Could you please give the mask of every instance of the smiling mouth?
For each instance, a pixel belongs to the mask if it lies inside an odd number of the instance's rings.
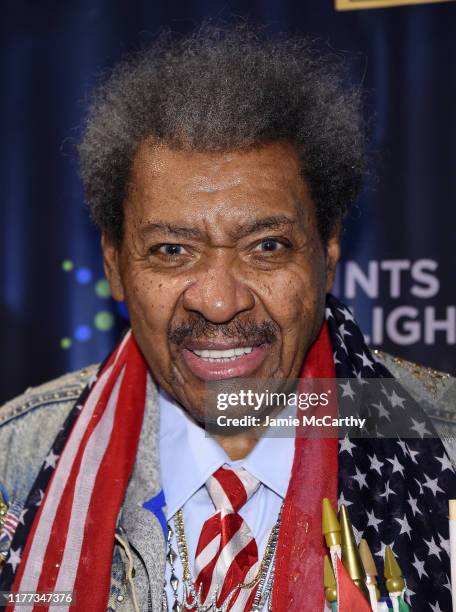
[[[238,346],[221,349],[188,347],[182,350],[182,355],[186,365],[193,375],[202,380],[213,380],[251,376],[259,367],[263,363],[271,348],[271,344],[262,344],[258,346]]]
[[[241,347],[237,348],[233,348],[224,350],[214,350],[210,349],[198,350],[191,351],[200,358],[206,361],[214,363],[216,362],[233,361],[244,355],[250,354],[253,350],[253,347]]]

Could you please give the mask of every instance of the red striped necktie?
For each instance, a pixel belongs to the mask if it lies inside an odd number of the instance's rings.
[[[223,465],[206,482],[207,489],[216,509],[216,513],[204,522],[196,551],[194,569],[196,577],[195,585],[197,592],[202,584],[201,603],[207,606],[217,591],[216,605],[220,607],[225,601],[229,601],[227,610],[246,611],[250,610],[254,597],[255,585],[250,588],[236,589],[237,585],[250,582],[256,575],[259,567],[257,543],[250,529],[238,512],[258,488],[261,483],[243,468],[237,470]]]

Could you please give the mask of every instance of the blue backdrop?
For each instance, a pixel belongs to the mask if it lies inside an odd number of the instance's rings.
[[[0,401],[9,398],[30,386],[100,359],[111,349],[125,323],[103,285],[98,232],[90,225],[84,205],[74,149],[86,107],[86,100],[96,76],[119,60],[124,53],[150,41],[162,26],[185,33],[206,17],[229,20],[235,14],[269,25],[271,31],[282,30],[311,34],[350,54],[354,82],[363,81],[368,93],[366,111],[374,116],[371,129],[371,157],[376,176],[368,179],[358,205],[348,221],[344,237],[344,256],[335,291],[350,304],[373,344],[388,351],[453,373],[456,323],[454,259],[456,103],[456,51],[455,42],[456,2],[373,10],[335,12],[333,0],[258,0],[254,2],[226,0],[166,0],[76,0],[36,2],[15,0],[2,2],[0,74],[2,80],[0,104],[1,164],[1,316],[2,325]]]

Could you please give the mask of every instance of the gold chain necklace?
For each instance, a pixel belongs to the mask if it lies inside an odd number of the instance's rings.
[[[191,575],[187,543],[185,533],[182,509],[178,510],[174,519],[179,555],[183,570],[183,576],[184,596],[181,604],[178,600],[179,581],[175,573],[174,562],[177,557],[172,548],[172,541],[173,531],[168,525],[168,547],[167,560],[171,567],[171,574],[170,583],[174,597],[173,612],[178,612],[195,609],[199,612],[226,612],[233,596],[239,589],[250,589],[257,586],[257,590],[252,607],[252,612],[261,611],[269,598],[269,610],[271,604],[270,597],[274,575],[275,558],[278,536],[281,520],[282,506],[276,523],[270,532],[264,553],[255,577],[247,583],[240,583],[231,590],[221,607],[216,606],[219,588],[217,588],[208,605],[203,605],[201,601],[202,584],[197,592]],[[164,591],[162,610],[168,610],[167,597]]]

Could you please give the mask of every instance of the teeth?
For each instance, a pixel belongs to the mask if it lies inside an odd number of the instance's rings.
[[[241,347],[239,348],[235,348],[224,350],[194,350],[193,352],[198,356],[210,362],[214,362],[220,360],[234,361],[238,357],[247,354],[251,353],[253,349],[252,347]]]

